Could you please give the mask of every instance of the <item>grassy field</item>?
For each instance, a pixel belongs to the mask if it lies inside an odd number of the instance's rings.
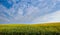
[[[60,23],[46,23],[44,24],[0,24],[0,35],[60,35]]]

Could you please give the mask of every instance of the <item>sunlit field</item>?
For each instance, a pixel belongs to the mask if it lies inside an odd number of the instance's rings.
[[[0,24],[0,35],[60,35],[60,23],[45,23],[43,24]]]

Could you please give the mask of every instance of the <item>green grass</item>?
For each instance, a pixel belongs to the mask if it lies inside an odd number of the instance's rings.
[[[0,24],[0,35],[60,35],[60,23],[53,23],[49,24],[45,23],[47,24]]]

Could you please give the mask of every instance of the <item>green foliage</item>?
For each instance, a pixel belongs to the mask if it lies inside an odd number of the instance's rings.
[[[0,25],[0,35],[60,35],[60,26],[38,26],[34,25],[36,26],[30,25],[15,25],[17,26],[11,25]]]

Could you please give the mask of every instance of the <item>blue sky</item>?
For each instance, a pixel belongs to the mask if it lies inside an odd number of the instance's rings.
[[[41,23],[46,22],[60,22],[60,16],[59,18],[60,14],[60,0],[8,0],[10,1],[6,0],[0,0],[0,23],[39,23],[43,22]]]
[[[8,4],[8,0],[0,0],[0,3],[7,8],[11,8],[13,4],[11,1],[11,5],[9,2]]]

